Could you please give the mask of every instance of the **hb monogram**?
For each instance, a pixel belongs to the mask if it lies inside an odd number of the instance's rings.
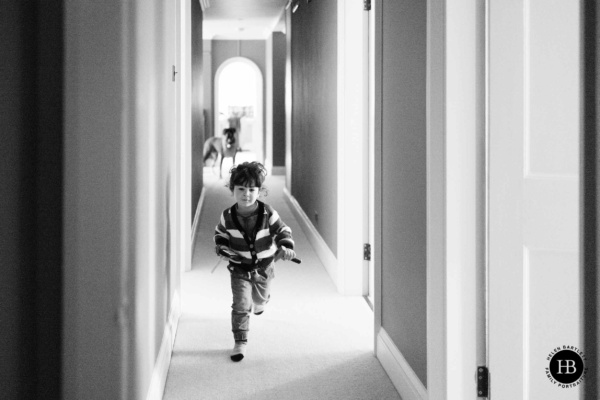
[[[573,374],[577,372],[576,364],[574,360],[556,360],[558,364],[558,369],[557,373],[560,374]],[[562,371],[567,371],[565,372]]]

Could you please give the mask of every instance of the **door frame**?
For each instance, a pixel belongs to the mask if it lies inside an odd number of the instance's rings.
[[[257,77],[256,86],[256,109],[254,118],[256,122],[253,127],[252,140],[253,147],[256,153],[257,161],[264,163],[265,156],[264,152],[265,134],[264,128],[265,124],[264,111],[264,100],[265,96],[264,89],[264,84],[265,78],[262,72],[256,63],[247,57],[236,56],[227,59],[218,67],[215,73],[214,78],[214,136],[218,137],[222,136],[222,132],[218,131],[219,117],[220,77],[223,70],[232,63],[241,62],[251,67]],[[272,141],[272,137],[269,139]]]
[[[480,171],[485,170],[485,108],[478,105],[485,87],[485,47],[474,40],[485,27],[485,14],[480,1],[428,0],[427,7],[427,239],[427,399],[460,399],[476,397],[475,369],[485,340],[477,322],[478,309],[473,299],[481,292],[482,274],[478,275],[484,256],[481,232],[484,226],[485,186]],[[381,105],[382,82],[382,0],[374,0],[374,101],[374,153],[381,154],[382,149]],[[382,302],[381,228],[383,217],[380,212],[375,212],[374,250],[375,266],[375,343],[382,324],[381,306]],[[375,210],[381,210],[382,198],[382,164],[375,161]],[[402,395],[408,398],[418,398],[420,392],[416,386]]]
[[[192,245],[192,238],[194,233],[189,223],[192,219],[191,185],[192,181],[192,83],[191,75],[192,67],[192,27],[191,0],[179,0],[179,10],[178,15],[180,19],[179,27],[178,60],[180,64],[180,74],[178,83],[179,95],[179,127],[178,131],[180,135],[179,145],[180,179],[179,195],[180,219],[180,254],[181,272],[191,271]]]
[[[337,59],[337,180],[338,187],[337,198],[337,268],[330,272],[339,292],[346,295],[365,295],[363,252],[363,245],[368,237],[368,224],[369,170],[368,153],[369,137],[368,54],[369,15],[363,10],[363,2],[359,0],[348,1],[338,0],[337,35],[338,48]]]
[[[485,332],[481,332],[476,298],[481,292],[481,270],[485,265],[485,245],[483,231],[485,224],[485,183],[477,172],[485,170],[485,121],[485,108],[481,106],[481,94],[485,87],[485,47],[475,40],[485,27],[485,11],[481,9],[481,2],[474,0],[467,2],[455,0],[434,1],[428,0],[427,110],[427,353],[428,397],[432,399],[453,399],[474,398],[476,394],[475,368],[482,357],[485,358]]]

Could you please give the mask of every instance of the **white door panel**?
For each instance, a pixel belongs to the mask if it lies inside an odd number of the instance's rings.
[[[490,0],[489,19],[490,39],[489,44],[490,98],[489,121],[490,149],[490,256],[489,295],[491,399],[580,399],[581,388],[562,388],[551,382],[546,375],[549,354],[556,348],[568,345],[582,348],[582,334],[579,248],[580,90],[580,3],[572,0]]]

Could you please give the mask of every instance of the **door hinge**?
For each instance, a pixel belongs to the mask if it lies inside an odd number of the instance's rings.
[[[172,68],[172,81],[175,82],[176,80],[176,75],[178,72],[175,65],[173,65]]]
[[[479,366],[477,369],[477,397],[484,398],[489,397],[489,372],[487,366]]]
[[[365,243],[363,249],[363,259],[367,261],[371,261],[371,246],[369,243]]]
[[[370,11],[371,9],[371,0],[363,0],[364,10],[366,11]]]

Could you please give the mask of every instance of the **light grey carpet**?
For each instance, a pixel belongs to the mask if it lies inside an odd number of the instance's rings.
[[[393,385],[373,353],[373,313],[362,297],[348,297],[339,295],[320,261],[291,212],[283,196],[283,177],[268,177],[266,184],[270,192],[263,200],[274,206],[284,220],[292,229],[298,255],[304,262],[299,265],[289,262],[277,262],[270,303],[262,316],[251,316],[249,341],[245,358],[237,364],[228,357],[233,344],[230,322],[231,298],[229,275],[224,260],[212,275],[211,271],[219,259],[214,254],[212,236],[221,211],[235,202],[223,182],[210,173],[205,173],[206,195],[194,252],[193,271],[184,274],[182,281],[182,311],[164,395],[165,400],[202,399],[278,399],[345,399],[401,399]]]

